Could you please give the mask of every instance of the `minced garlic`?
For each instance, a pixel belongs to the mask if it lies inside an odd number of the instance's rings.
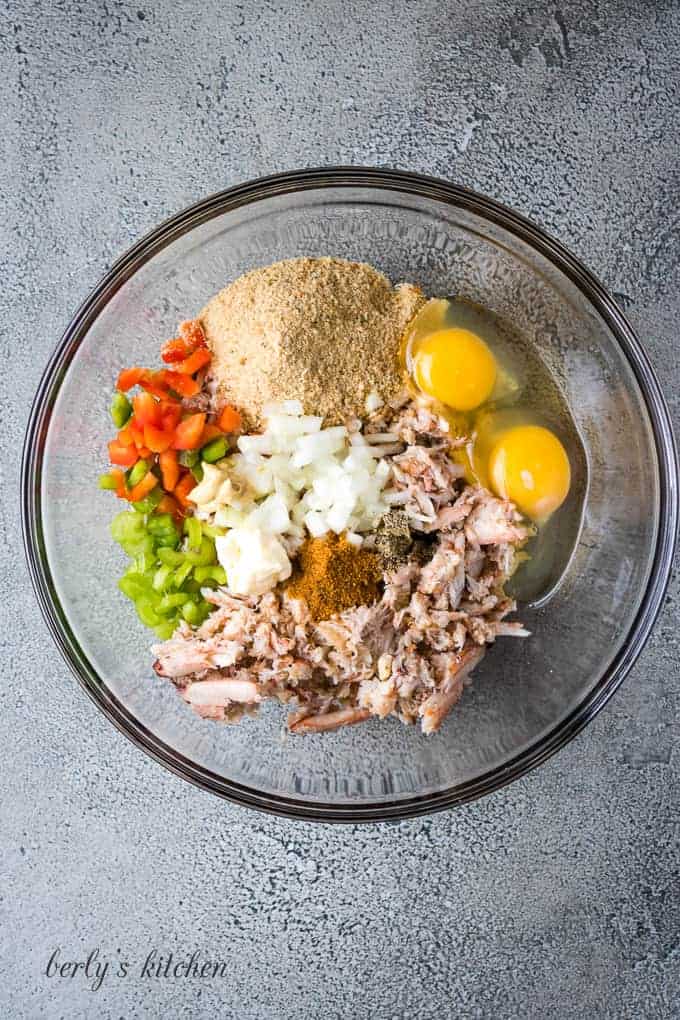
[[[285,549],[276,536],[259,528],[237,528],[230,529],[227,534],[215,540],[217,558],[226,571],[229,591],[236,595],[251,596],[262,595],[274,588],[276,584],[289,578],[293,569]]]

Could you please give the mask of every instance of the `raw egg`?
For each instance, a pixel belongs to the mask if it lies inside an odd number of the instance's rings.
[[[412,321],[404,338],[402,353],[405,370],[417,390],[440,405],[440,413],[451,412],[455,415],[466,415],[490,401],[513,399],[520,390],[517,360],[512,354],[495,317],[485,309],[464,298],[432,299],[426,302]]]
[[[496,361],[489,347],[476,333],[464,328],[445,328],[432,333],[420,340],[414,352],[412,369],[414,380],[420,390],[456,411],[469,411],[478,407],[490,397],[496,383],[497,371]]]
[[[488,473],[492,488],[503,498],[513,501],[526,516],[539,523],[544,521],[566,500],[571,482],[571,472],[569,459],[561,442],[550,429],[537,425],[519,425],[504,432],[494,445],[489,456]]]

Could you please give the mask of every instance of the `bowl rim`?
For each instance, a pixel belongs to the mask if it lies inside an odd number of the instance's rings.
[[[627,676],[647,640],[662,605],[671,572],[678,527],[678,457],[669,410],[646,353],[622,310],[595,276],[558,241],[528,219],[495,200],[445,180],[408,171],[350,166],[331,166],[296,170],[262,177],[216,192],[173,215],[141,238],[118,259],[77,310],[45,368],[32,405],[23,448],[21,479],[21,512],[24,549],[34,590],[43,616],[61,655],[92,701],[127,738],[165,768],[202,789],[239,804],[284,817],[329,822],[360,822],[404,819],[460,805],[495,791],[529,772],[570,742],[599,712]],[[659,481],[659,525],[654,555],[645,594],[618,652],[592,689],[566,718],[499,767],[441,791],[393,801],[352,804],[318,802],[266,793],[224,778],[180,754],[136,720],[99,677],[79,645],[58,598],[46,552],[41,513],[41,480],[45,441],[53,408],[66,370],[93,322],[118,290],[147,261],[180,236],[217,215],[266,198],[328,188],[364,188],[415,195],[467,210],[506,230],[548,258],[577,287],[609,327],[635,377],[649,414],[658,459]]]

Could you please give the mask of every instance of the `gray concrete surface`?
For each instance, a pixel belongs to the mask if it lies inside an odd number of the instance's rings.
[[[31,399],[46,360],[76,306],[117,255],[162,218],[213,190],[269,171],[334,162],[396,166],[440,174],[495,196],[537,220],[581,256],[621,299],[662,377],[676,420],[680,412],[679,115],[680,9],[672,0],[552,3],[442,2],[357,2],[260,3],[5,0],[0,9],[3,56],[0,83],[2,243],[1,506],[2,556],[2,879],[0,890],[0,1016],[10,1018],[337,1018],[660,1018],[680,1016],[678,672],[678,583],[675,577],[653,638],[619,695],[581,737],[539,771],[481,803],[433,818],[374,828],[314,827],[258,816],[206,796],[167,774],[116,733],[85,697],[62,663],[40,619],[21,556],[18,517],[19,450]],[[140,978],[139,970],[151,949],[226,962],[226,974],[214,979]],[[46,976],[47,961],[58,947],[63,960],[83,960],[95,948],[110,967],[96,992],[90,979]],[[127,979],[113,973],[120,960],[131,964]]]

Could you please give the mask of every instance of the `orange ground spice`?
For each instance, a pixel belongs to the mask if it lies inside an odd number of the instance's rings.
[[[382,573],[380,559],[377,554],[356,547],[344,537],[332,534],[319,538],[308,539],[301,548],[297,562],[297,568],[286,588],[288,596],[306,600],[312,618],[319,621],[330,618],[333,614],[358,605],[371,604],[376,600],[378,592],[377,585]]]

